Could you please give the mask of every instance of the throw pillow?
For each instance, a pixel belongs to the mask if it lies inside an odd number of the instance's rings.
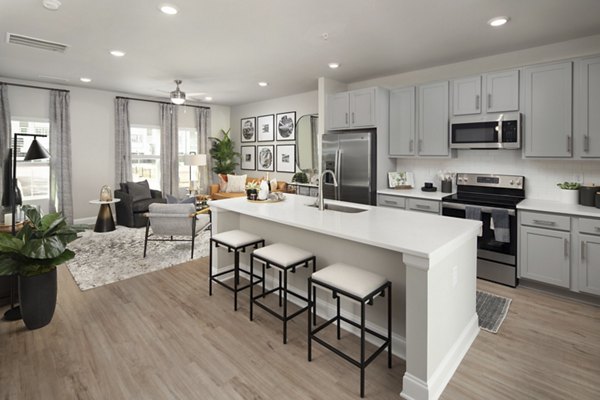
[[[274,178],[269,181],[270,185],[271,191],[275,191],[278,190],[278,184],[277,179]]]
[[[222,192],[226,192],[228,183],[227,180],[227,176],[224,176],[219,174],[218,176],[219,180],[219,191]]]
[[[132,197],[133,202],[146,199],[152,198],[151,192],[150,190],[148,181],[146,180],[139,182],[127,182],[128,192]]]
[[[228,175],[227,178],[228,184],[227,182],[227,187],[226,192],[231,193],[245,192],[245,188],[247,175]]]
[[[168,194],[165,196],[167,200],[167,204],[186,204],[190,203],[191,204],[195,204],[195,200],[196,200],[194,196],[189,197],[185,197],[181,200],[177,198],[174,196]]]

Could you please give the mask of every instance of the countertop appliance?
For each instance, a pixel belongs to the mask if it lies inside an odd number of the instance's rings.
[[[457,149],[519,149],[521,146],[521,113],[504,113],[506,114],[469,117],[458,117],[452,120],[451,129],[451,136],[450,147]]]
[[[370,130],[362,130],[344,131],[324,134],[322,138],[323,170],[333,170],[338,183],[337,188],[333,184],[333,179],[328,173],[323,183],[324,198],[372,205],[376,205],[376,136],[375,129]]]
[[[468,211],[472,215],[475,210],[475,215],[479,214],[482,222],[482,234],[478,239],[478,246],[477,277],[514,287],[518,285],[517,276],[517,245],[518,241],[517,204],[525,198],[525,180],[524,176],[485,174],[458,173],[457,178],[457,193],[442,198],[442,215],[465,219]],[[498,222],[494,223],[493,214],[500,215],[504,213],[498,210],[506,210],[508,221],[508,236],[499,241],[495,231]]]

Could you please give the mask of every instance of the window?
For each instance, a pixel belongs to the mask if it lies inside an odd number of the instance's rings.
[[[198,143],[197,130],[193,128],[179,128],[178,135],[179,172],[179,187],[188,189],[190,186],[190,166],[184,165],[183,156],[192,152],[198,154]],[[196,187],[198,183],[198,167],[191,167],[191,178]]]
[[[160,166],[160,131],[159,127],[151,126],[131,126],[130,130],[131,138],[131,147],[132,169],[133,180],[136,181],[148,180],[149,184],[152,189],[160,190],[161,185]]]
[[[34,138],[32,137],[17,137],[17,178],[21,187],[24,202],[28,201],[49,199],[49,161],[48,159],[23,162],[23,160]],[[49,135],[49,122],[44,120],[35,120],[24,118],[11,120],[11,147],[13,146],[14,140],[14,133],[21,133]],[[48,137],[39,137],[38,142],[47,149],[49,148],[49,141]]]

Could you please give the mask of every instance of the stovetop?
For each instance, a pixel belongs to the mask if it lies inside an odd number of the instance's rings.
[[[525,178],[521,176],[489,174],[482,174],[460,173],[457,176],[457,193],[441,198],[443,202],[457,203],[480,206],[509,208],[510,209],[516,209],[517,204],[525,198]]]
[[[523,200],[523,197],[510,196],[498,195],[494,194],[488,195],[483,195],[479,193],[457,193],[442,198],[443,202],[457,203],[480,206],[495,207],[499,207],[512,209],[516,209],[518,203]]]

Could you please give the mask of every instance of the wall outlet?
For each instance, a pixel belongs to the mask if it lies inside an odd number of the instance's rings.
[[[458,265],[457,267],[456,265],[452,267],[452,287],[455,288],[458,282]]]

